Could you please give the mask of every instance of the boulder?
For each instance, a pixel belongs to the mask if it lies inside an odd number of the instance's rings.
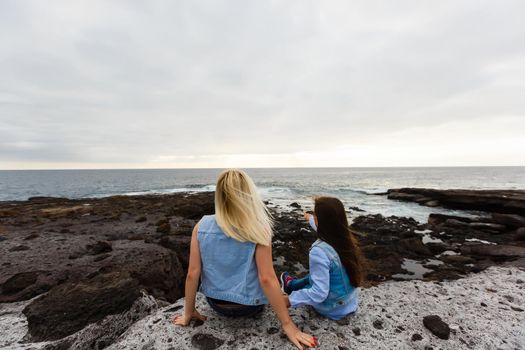
[[[425,203],[428,203],[427,198],[437,202],[443,206],[456,209],[477,210],[491,212],[514,214],[521,214],[525,213],[525,190],[468,190],[456,189],[446,190],[419,188],[400,188],[398,189],[389,189],[387,192],[387,198],[392,199]]]
[[[139,282],[131,277],[128,273],[117,272],[99,275],[91,279],[79,283],[67,282],[52,289],[48,293],[29,304],[23,311],[27,318],[29,333],[34,341],[56,340],[72,334],[82,329],[87,325],[98,321],[111,314],[115,314],[127,311],[139,295]]]
[[[69,281],[78,282],[100,273],[126,271],[139,281],[141,286],[158,298],[162,298],[173,301],[182,295],[185,276],[180,260],[175,252],[156,244],[148,244],[143,241],[116,240],[110,245],[94,243],[96,248],[71,252],[78,247],[84,247],[89,237],[74,235],[70,235],[65,239],[57,240],[53,234],[30,240],[41,249],[17,252],[20,256],[16,259],[5,254],[0,257],[10,261],[9,265],[2,266],[0,270],[0,302],[16,301],[29,299],[42,293],[61,283]],[[111,246],[111,252],[92,255],[97,252],[109,249]]]

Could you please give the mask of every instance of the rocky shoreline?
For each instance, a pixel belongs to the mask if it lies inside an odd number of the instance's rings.
[[[27,332],[23,337],[10,338],[0,330],[1,348],[26,349],[38,348],[53,349],[103,349],[122,338],[127,329],[163,306],[181,302],[191,231],[194,225],[202,215],[213,213],[213,193],[181,194],[170,195],[120,196],[96,199],[34,198],[27,201],[0,203],[0,315],[15,315],[13,321]],[[512,196],[507,192],[498,194],[498,205],[484,206],[485,210],[494,211],[478,218],[432,214],[426,224],[407,218],[365,214],[354,219],[352,225],[368,262],[367,273],[369,287],[390,280],[420,279],[427,281],[441,281],[458,279],[497,265],[519,274],[525,266],[525,228],[519,193]],[[308,249],[316,237],[303,220],[301,207],[295,204],[287,210],[273,211],[276,222],[273,245],[275,270],[303,274],[308,266]],[[426,191],[389,190],[388,198],[414,201],[425,195],[424,205],[437,199]],[[462,201],[462,209],[483,210],[481,204],[466,204]],[[453,206],[451,202],[439,197],[439,205]],[[172,348],[184,348],[174,342]],[[213,349],[219,346],[195,347]],[[482,195],[477,201],[487,201]],[[234,343],[223,348],[237,347]],[[522,291],[524,286],[515,284]]]

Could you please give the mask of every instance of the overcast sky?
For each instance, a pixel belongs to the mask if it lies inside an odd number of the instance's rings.
[[[314,166],[398,166],[525,165],[525,1],[420,1],[263,1],[259,0],[217,1],[36,1],[0,1],[0,169],[45,168],[112,168]]]

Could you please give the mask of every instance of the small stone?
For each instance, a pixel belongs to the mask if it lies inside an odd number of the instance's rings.
[[[435,335],[440,338],[445,340],[449,339],[450,333],[450,329],[447,323],[443,322],[440,316],[434,315],[430,315],[423,318],[423,322],[424,326],[428,329]]]
[[[518,307],[512,306],[511,307],[511,309],[514,311],[521,312],[525,311],[523,309]]]
[[[296,202],[294,202],[290,204],[290,206],[295,208],[300,209],[301,207],[301,205]]]
[[[361,335],[361,331],[359,327],[356,327],[352,329],[352,333],[353,332],[355,336],[357,336]]]
[[[480,305],[484,307],[488,307],[486,306],[488,305],[483,302],[481,302]]]

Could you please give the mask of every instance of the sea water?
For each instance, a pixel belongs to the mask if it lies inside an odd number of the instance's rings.
[[[348,209],[350,218],[363,213],[348,208],[357,206],[365,213],[413,217],[422,222],[426,222],[429,213],[446,213],[468,215],[478,215],[479,213],[430,208],[411,203],[389,200],[382,193],[391,188],[416,187],[447,189],[455,188],[470,189],[525,189],[525,167],[444,167],[442,168],[268,168],[244,169],[252,176],[263,198],[269,201],[271,206],[281,210],[293,209],[288,205],[296,201],[306,210],[311,209],[314,196],[328,195],[340,198]],[[222,169],[132,169],[128,170],[48,170],[0,171],[0,200],[24,200],[36,196],[52,196],[74,198],[88,197],[92,198],[116,195],[138,195],[142,194],[213,191],[215,182]]]

